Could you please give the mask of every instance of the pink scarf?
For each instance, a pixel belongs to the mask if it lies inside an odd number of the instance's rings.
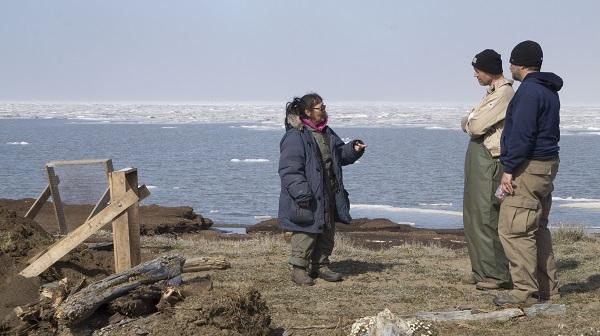
[[[311,120],[307,118],[303,117],[301,119],[304,124],[319,132],[320,133],[322,133],[325,128],[327,127],[328,117],[326,116],[322,121],[317,124],[313,124],[315,123]]]

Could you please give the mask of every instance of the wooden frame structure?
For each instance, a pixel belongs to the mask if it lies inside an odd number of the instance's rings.
[[[49,183],[36,200],[25,216],[25,217],[33,220],[51,195],[55,212],[55,213],[60,235],[64,235],[68,234],[68,229],[66,223],[63,206],[58,186],[59,182],[58,176],[56,176],[54,168],[58,166],[72,165],[103,164],[108,179],[113,170],[112,159],[95,159],[93,160],[80,160],[58,161],[52,161],[47,163],[45,167]],[[101,199],[96,205],[94,209],[88,218],[89,219],[99,211],[99,208],[106,206],[108,199],[107,200],[108,189],[107,189]]]
[[[151,194],[145,185],[138,186],[138,179],[137,168],[127,168],[117,171],[113,171],[112,160],[101,160],[53,161],[46,165],[50,183],[39,196],[27,213],[25,217],[33,219],[46,201],[51,195],[55,204],[55,211],[61,232],[65,229],[64,214],[57,187],[58,181],[52,169],[57,165],[68,165],[104,163],[109,183],[108,188],[96,205],[84,223],[63,237],[40,254],[32,259],[27,267],[19,273],[26,278],[36,277],[104,226],[112,222],[115,270],[118,273],[137,265],[141,262],[140,239],[139,202]]]

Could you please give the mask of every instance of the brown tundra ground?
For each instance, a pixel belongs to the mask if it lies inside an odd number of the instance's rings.
[[[353,322],[360,317],[375,315],[386,308],[398,315],[409,316],[421,311],[446,311],[468,308],[490,311],[497,308],[491,303],[496,291],[477,291],[474,286],[462,284],[461,279],[469,269],[469,262],[466,248],[444,248],[431,244],[409,243],[376,250],[358,246],[346,233],[337,233],[335,250],[332,256],[332,268],[345,274],[345,281],[338,283],[329,283],[319,280],[314,287],[301,287],[293,285],[290,279],[290,269],[286,263],[289,247],[282,234],[256,234],[250,239],[219,239],[190,235],[177,238],[149,237],[144,239],[144,246],[157,253],[167,250],[178,250],[189,256],[225,256],[233,266],[227,270],[213,272],[214,286],[225,290],[248,286],[256,287],[266,300],[271,312],[273,335],[313,335],[348,335]],[[548,317],[521,317],[505,321],[433,323],[440,335],[600,335],[600,264],[597,259],[600,252],[600,238],[572,228],[558,230],[553,233],[554,245],[563,295],[552,303],[566,304],[567,315]]]

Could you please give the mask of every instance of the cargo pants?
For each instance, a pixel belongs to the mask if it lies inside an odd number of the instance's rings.
[[[332,226],[325,226],[322,233],[293,232],[291,239],[291,255],[288,261],[291,265],[307,268],[311,263],[313,266],[322,265],[326,265],[330,263],[329,258],[333,251],[334,246],[335,224],[330,225]]]
[[[550,232],[548,228],[548,218],[552,202],[553,183],[559,167],[559,159],[549,161],[529,160],[522,164],[513,176],[515,186],[513,195],[506,196],[501,205],[499,223],[499,235],[509,262],[514,288],[510,294],[523,300],[536,293],[541,299],[547,299],[558,293],[558,282]]]

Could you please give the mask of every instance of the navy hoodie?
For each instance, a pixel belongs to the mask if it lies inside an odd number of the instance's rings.
[[[563,87],[563,82],[561,78],[553,73],[545,72],[535,72],[527,74],[508,106],[505,121],[505,125],[501,139],[501,153],[500,160],[504,167],[505,172],[511,174],[525,161],[529,159],[547,160],[558,156],[560,135],[559,124],[559,117],[560,103],[558,92]]]

